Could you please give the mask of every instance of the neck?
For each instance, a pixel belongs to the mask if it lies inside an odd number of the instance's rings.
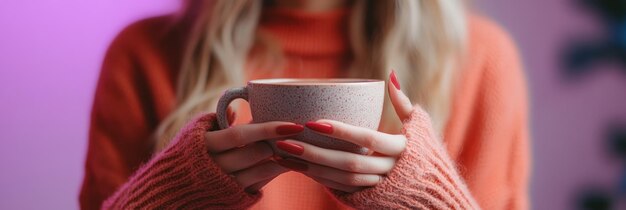
[[[327,11],[343,7],[345,7],[350,2],[347,0],[274,0],[270,3],[276,7],[282,7],[286,8],[297,9],[309,12],[320,12]]]

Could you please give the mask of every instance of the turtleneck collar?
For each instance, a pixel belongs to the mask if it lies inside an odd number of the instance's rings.
[[[344,55],[349,52],[348,27],[348,22],[349,8],[342,8],[321,12],[310,12],[294,9],[270,7],[263,10],[260,22],[259,30],[266,32],[273,36],[280,44],[286,54],[294,54],[306,56],[325,56]]]

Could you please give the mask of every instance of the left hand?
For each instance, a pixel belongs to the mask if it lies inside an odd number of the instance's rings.
[[[395,165],[398,157],[406,148],[407,138],[402,134],[389,134],[330,120],[318,120],[320,121],[307,123],[307,127],[324,135],[347,141],[370,149],[374,154],[364,155],[336,150],[326,149],[302,142],[293,140],[278,141],[276,146],[298,158],[289,158],[276,160],[282,166],[302,173],[330,188],[346,192],[355,192],[367,187],[376,185],[382,181],[383,177],[391,171]],[[413,106],[407,96],[402,93],[394,73],[392,71],[388,85],[388,93],[397,115],[402,122],[410,116]]]

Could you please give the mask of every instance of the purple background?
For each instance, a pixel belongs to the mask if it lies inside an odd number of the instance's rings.
[[[80,1],[76,0],[38,1],[22,0],[3,0],[0,4],[0,142],[0,209],[77,209],[77,195],[82,177],[90,106],[101,61],[105,50],[111,40],[122,27],[137,19],[174,10],[178,7],[178,0],[105,0]],[[510,31],[520,47],[529,79],[532,100],[533,158],[534,164],[531,195],[534,209],[572,209],[572,194],[586,184],[597,183],[608,187],[616,181],[620,165],[606,156],[600,139],[606,121],[620,117],[626,120],[626,76],[617,73],[611,66],[576,83],[564,83],[557,67],[557,53],[569,34],[592,31],[599,28],[593,19],[568,5],[565,0],[478,0],[476,5]]]

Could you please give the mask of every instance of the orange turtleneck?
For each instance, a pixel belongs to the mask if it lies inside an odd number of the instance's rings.
[[[326,209],[347,208],[340,203],[320,185],[297,173],[287,173],[280,176],[266,186],[259,202],[238,190],[228,176],[221,174],[204,151],[201,144],[180,143],[159,154],[152,154],[153,143],[150,137],[158,125],[175,107],[174,84],[184,40],[180,29],[171,25],[172,16],[145,19],[128,27],[112,42],[104,61],[95,96],[92,113],[86,167],[80,199],[82,209],[97,209],[108,197],[110,205],[143,207],[154,206],[205,207],[226,202],[258,209]],[[473,15],[469,20],[469,50],[464,66],[458,72],[459,83],[455,84],[450,119],[443,134],[447,152],[458,167],[459,179],[464,181],[475,200],[483,209],[528,209],[527,192],[529,165],[526,92],[523,73],[514,45],[506,33],[490,21]],[[279,45],[285,60],[279,68],[262,69],[250,64],[246,72],[247,79],[275,77],[341,77],[350,59],[347,31],[347,10],[338,10],[320,13],[306,13],[282,9],[264,9],[259,27],[260,34],[266,34]],[[238,123],[250,120],[248,108],[242,107],[238,112]],[[211,127],[205,122],[196,128],[182,132],[202,132]],[[410,201],[397,201],[402,205]],[[207,168],[197,168],[204,163]],[[118,188],[117,194],[111,197]]]
[[[276,8],[268,8],[263,11],[258,28],[259,33],[268,39],[269,44],[277,45],[281,50],[284,61],[281,65],[268,69],[258,69],[253,67],[248,70],[248,79],[255,79],[280,76],[297,78],[304,77],[320,77],[329,78],[342,76],[342,70],[348,67],[350,55],[349,41],[347,35],[347,17],[350,12],[346,9],[338,9],[324,12],[308,13],[290,9]]]

